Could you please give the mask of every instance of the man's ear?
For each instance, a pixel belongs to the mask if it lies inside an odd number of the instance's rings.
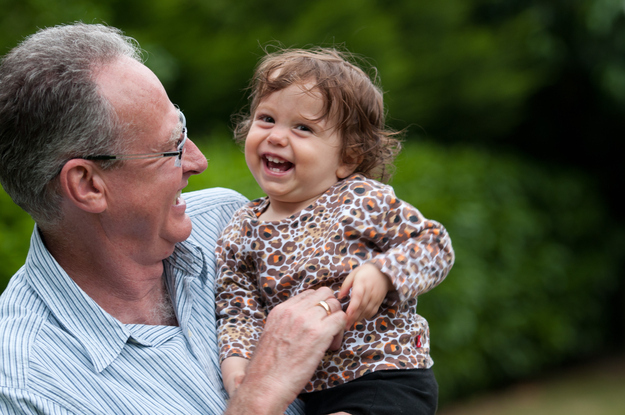
[[[61,191],[67,200],[80,209],[92,213],[101,213],[106,209],[107,205],[104,189],[104,183],[100,174],[100,170],[92,162],[82,159],[72,159],[67,162],[62,169],[59,176]]]

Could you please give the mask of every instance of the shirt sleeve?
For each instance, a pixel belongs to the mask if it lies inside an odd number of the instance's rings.
[[[74,412],[72,412],[55,402],[23,389],[10,388],[6,387],[0,387],[0,413],[8,415],[69,415],[78,415]]]
[[[285,414],[290,415],[304,415],[305,411],[304,410],[305,406],[304,402],[299,399],[294,399],[296,400],[292,403],[290,405],[287,409],[285,413]]]
[[[217,244],[216,252],[218,273],[215,286],[216,294],[216,310],[218,321],[218,333],[220,357],[220,361],[228,357],[236,356],[251,359],[265,324],[266,313],[263,301],[256,283],[255,272],[255,264],[246,254],[241,242],[242,237],[246,232],[245,223],[239,210],[224,231]]]
[[[417,209],[396,197],[391,186],[381,185],[369,189],[369,195],[363,199],[362,207],[360,206],[362,221],[356,220],[349,225],[363,237],[367,243],[373,243],[380,252],[369,262],[374,265],[383,273],[389,277],[399,296],[400,301],[405,301],[427,292],[439,284],[446,277],[454,262],[454,253],[449,235],[444,227],[438,222],[426,219]],[[346,235],[350,234],[351,229],[346,229]]]

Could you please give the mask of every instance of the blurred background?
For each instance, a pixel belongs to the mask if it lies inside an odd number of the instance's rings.
[[[434,366],[440,384],[441,412],[452,411],[468,399],[545,377],[580,366],[622,368],[608,384],[625,386],[625,366],[608,363],[625,355],[624,203],[623,199],[625,115],[625,2],[621,0],[319,0],[315,1],[215,0],[0,0],[0,56],[39,28],[76,21],[114,25],[138,40],[145,51],[146,63],[161,79],[171,98],[186,114],[191,137],[209,158],[209,169],[191,182],[189,189],[216,186],[235,188],[251,199],[263,195],[248,172],[240,149],[231,142],[231,115],[245,107],[247,83],[263,50],[279,46],[338,46],[361,56],[380,73],[391,127],[406,130],[404,147],[392,182],[398,196],[449,228],[458,261],[445,282],[419,299],[419,312],[430,321]],[[0,189],[0,292],[25,259],[34,222]],[[580,394],[572,389],[557,398]],[[625,404],[619,391],[617,406]]]

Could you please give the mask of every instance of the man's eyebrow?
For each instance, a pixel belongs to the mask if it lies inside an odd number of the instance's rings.
[[[178,110],[179,116],[179,122],[172,132],[172,134],[170,138],[167,143],[168,148],[171,148],[172,146],[176,146],[181,137],[184,128],[186,128],[185,122],[186,120],[182,112],[183,111]]]

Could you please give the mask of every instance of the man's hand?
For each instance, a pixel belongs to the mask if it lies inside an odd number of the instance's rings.
[[[346,329],[348,329],[356,322],[366,318],[371,318],[377,313],[380,306],[389,291],[394,289],[391,280],[376,267],[370,264],[364,264],[351,272],[344,281],[338,295],[340,299],[347,296],[351,288],[351,296],[349,305],[346,311],[347,319]]]
[[[345,326],[346,318],[337,299],[330,288],[324,287],[315,291],[310,290],[300,294],[275,307],[268,316],[263,333],[247,369],[246,375],[230,402],[227,414],[283,414],[288,406],[304,388],[336,336],[340,334]],[[330,308],[330,315],[319,303],[323,299]]]

